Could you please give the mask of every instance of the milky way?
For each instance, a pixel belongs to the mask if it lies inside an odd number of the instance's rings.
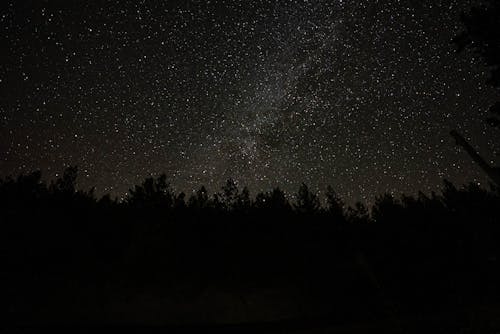
[[[347,200],[369,200],[381,192],[406,193],[437,191],[444,177],[458,183],[486,181],[480,170],[453,143],[447,132],[454,128],[461,130],[488,160],[495,158],[495,132],[482,121],[498,93],[484,84],[489,73],[468,51],[457,55],[450,41],[461,29],[459,14],[471,6],[472,1],[336,1],[174,1],[164,2],[130,1],[110,2],[42,1],[12,1],[3,3],[0,19],[1,43],[0,87],[1,91],[0,174],[6,176],[41,168],[50,179],[68,165],[79,165],[81,188],[96,186],[97,192],[123,196],[127,189],[149,175],[165,172],[174,188],[188,193],[204,184],[214,191],[229,177],[255,192],[277,186],[291,193],[303,182],[320,192],[330,183]]]

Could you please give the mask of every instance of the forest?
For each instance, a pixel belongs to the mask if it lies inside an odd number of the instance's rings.
[[[446,180],[440,194],[394,197],[388,194],[379,196],[371,208],[359,203],[347,207],[329,186],[324,203],[303,184],[292,203],[279,188],[251,197],[247,189],[239,189],[231,179],[213,196],[202,187],[188,198],[171,190],[164,175],[149,178],[135,187],[123,201],[112,200],[108,195],[97,199],[92,191],[76,191],[77,168],[69,167],[58,179],[47,184],[39,171],[0,181],[2,272],[11,320],[30,323],[58,321],[124,322],[158,321],[146,306],[141,306],[136,299],[141,293],[161,300],[161,320],[171,323],[238,322],[268,321],[282,317],[298,318],[325,317],[330,321],[369,320],[413,314],[426,314],[494,303],[499,297],[498,282],[500,278],[498,235],[500,231],[500,194],[494,185],[488,191],[473,183],[459,188]],[[204,298],[211,308],[226,306],[229,310],[205,315],[202,306],[193,306]],[[251,302],[265,291],[279,291],[278,295]],[[286,308],[274,307],[272,302],[287,299]],[[228,301],[216,296],[220,291],[237,299]],[[181,304],[190,311],[181,311]]]

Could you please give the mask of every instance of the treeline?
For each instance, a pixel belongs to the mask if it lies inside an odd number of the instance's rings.
[[[500,196],[497,188],[483,189],[475,184],[457,187],[446,180],[440,194],[394,197],[387,194],[378,197],[370,209],[361,203],[347,207],[331,187],[327,189],[323,206],[317,195],[302,184],[292,203],[279,188],[252,197],[246,188],[240,189],[230,179],[217,194],[211,195],[202,187],[189,197],[171,190],[165,176],[147,179],[130,191],[121,203],[106,196],[97,199],[93,191],[76,191],[77,168],[67,168],[60,178],[47,184],[39,172],[0,180],[2,284],[7,305],[12,318],[22,323],[60,316],[75,320],[86,309],[84,319],[114,319],[113,305],[144,291],[178,302],[194,301],[209,289],[226,289],[237,295],[268,289],[295,291],[293,299],[299,304],[296,316],[311,316],[324,314],[341,319],[372,317],[411,312],[428,312],[437,308],[453,308],[476,304],[499,302]]]
[[[94,188],[84,192],[76,189],[77,167],[68,167],[59,178],[48,184],[42,180],[42,173],[38,171],[26,175],[22,174],[16,178],[8,177],[0,180],[0,203],[5,215],[31,214],[35,211],[57,209],[63,212],[69,209],[87,211],[96,209],[139,211],[143,213],[164,214],[167,220],[173,215],[179,214],[192,215],[197,213],[221,215],[276,214],[300,216],[308,215],[322,217],[337,223],[353,223],[400,222],[407,225],[422,220],[439,218],[444,222],[449,221],[450,215],[455,214],[463,218],[474,218],[469,215],[481,215],[481,220],[490,220],[496,218],[499,195],[498,188],[491,184],[489,189],[484,189],[474,183],[458,188],[447,180],[443,180],[443,191],[439,194],[432,192],[429,196],[421,192],[416,196],[401,195],[399,199],[390,194],[382,194],[376,198],[371,208],[360,202],[348,207],[331,186],[327,186],[323,200],[308,188],[306,184],[302,184],[294,196],[295,201],[290,201],[285,193],[279,187],[267,192],[261,192],[252,197],[247,187],[239,189],[237,183],[231,179],[227,180],[218,192],[210,195],[204,186],[189,196],[183,192],[177,193],[172,190],[165,174],[159,176],[146,178],[142,183],[129,190],[125,198],[121,201],[107,194],[99,198],[95,194]]]

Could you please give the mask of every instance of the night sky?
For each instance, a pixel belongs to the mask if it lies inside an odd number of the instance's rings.
[[[487,180],[466,154],[455,146],[448,132],[455,127],[489,160],[495,159],[494,142],[499,138],[483,120],[498,93],[485,84],[489,72],[471,52],[456,53],[451,40],[461,29],[459,14],[475,2],[430,0],[234,1],[2,1],[0,19],[0,177],[41,169],[49,179],[71,164],[80,167],[79,185],[84,189],[96,185],[96,192],[123,196],[128,189],[148,176],[165,172],[174,189],[189,192],[203,184],[216,191],[229,176],[254,192],[278,186],[291,193],[304,181],[315,190],[324,190],[329,183],[347,200],[370,201],[375,195],[387,191],[395,194],[439,190],[443,177],[460,184],[472,181],[483,183]]]

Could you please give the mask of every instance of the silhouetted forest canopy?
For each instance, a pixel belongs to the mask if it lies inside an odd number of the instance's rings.
[[[304,317],[328,314],[330,318],[345,321],[353,317],[371,319],[383,316],[455,308],[474,303],[482,304],[498,300],[499,265],[500,195],[497,188],[483,189],[476,184],[457,187],[445,180],[441,194],[394,197],[388,194],[378,197],[371,209],[360,203],[347,207],[330,186],[327,190],[324,203],[303,184],[298,191],[292,204],[279,188],[252,196],[246,188],[240,189],[231,179],[213,196],[203,187],[190,196],[172,191],[164,175],[148,178],[129,192],[125,200],[120,202],[107,196],[97,198],[93,191],[76,191],[77,169],[70,166],[58,179],[46,184],[40,172],[0,180],[0,201],[2,209],[1,238],[3,273],[9,292],[5,298],[12,318],[21,321],[53,321],[57,318],[97,321],[119,319],[119,305],[130,303],[140,293],[148,293],[174,303],[193,303],[211,289],[222,289],[242,298],[234,303],[245,305],[245,316],[235,315],[227,316],[233,321],[268,319],[263,311],[245,302],[245,296],[269,289],[288,289],[294,293],[293,303],[298,309],[288,310],[287,316]],[[192,315],[184,317],[172,311],[162,319],[170,321],[211,321],[210,316]],[[125,321],[142,317],[136,309]]]

